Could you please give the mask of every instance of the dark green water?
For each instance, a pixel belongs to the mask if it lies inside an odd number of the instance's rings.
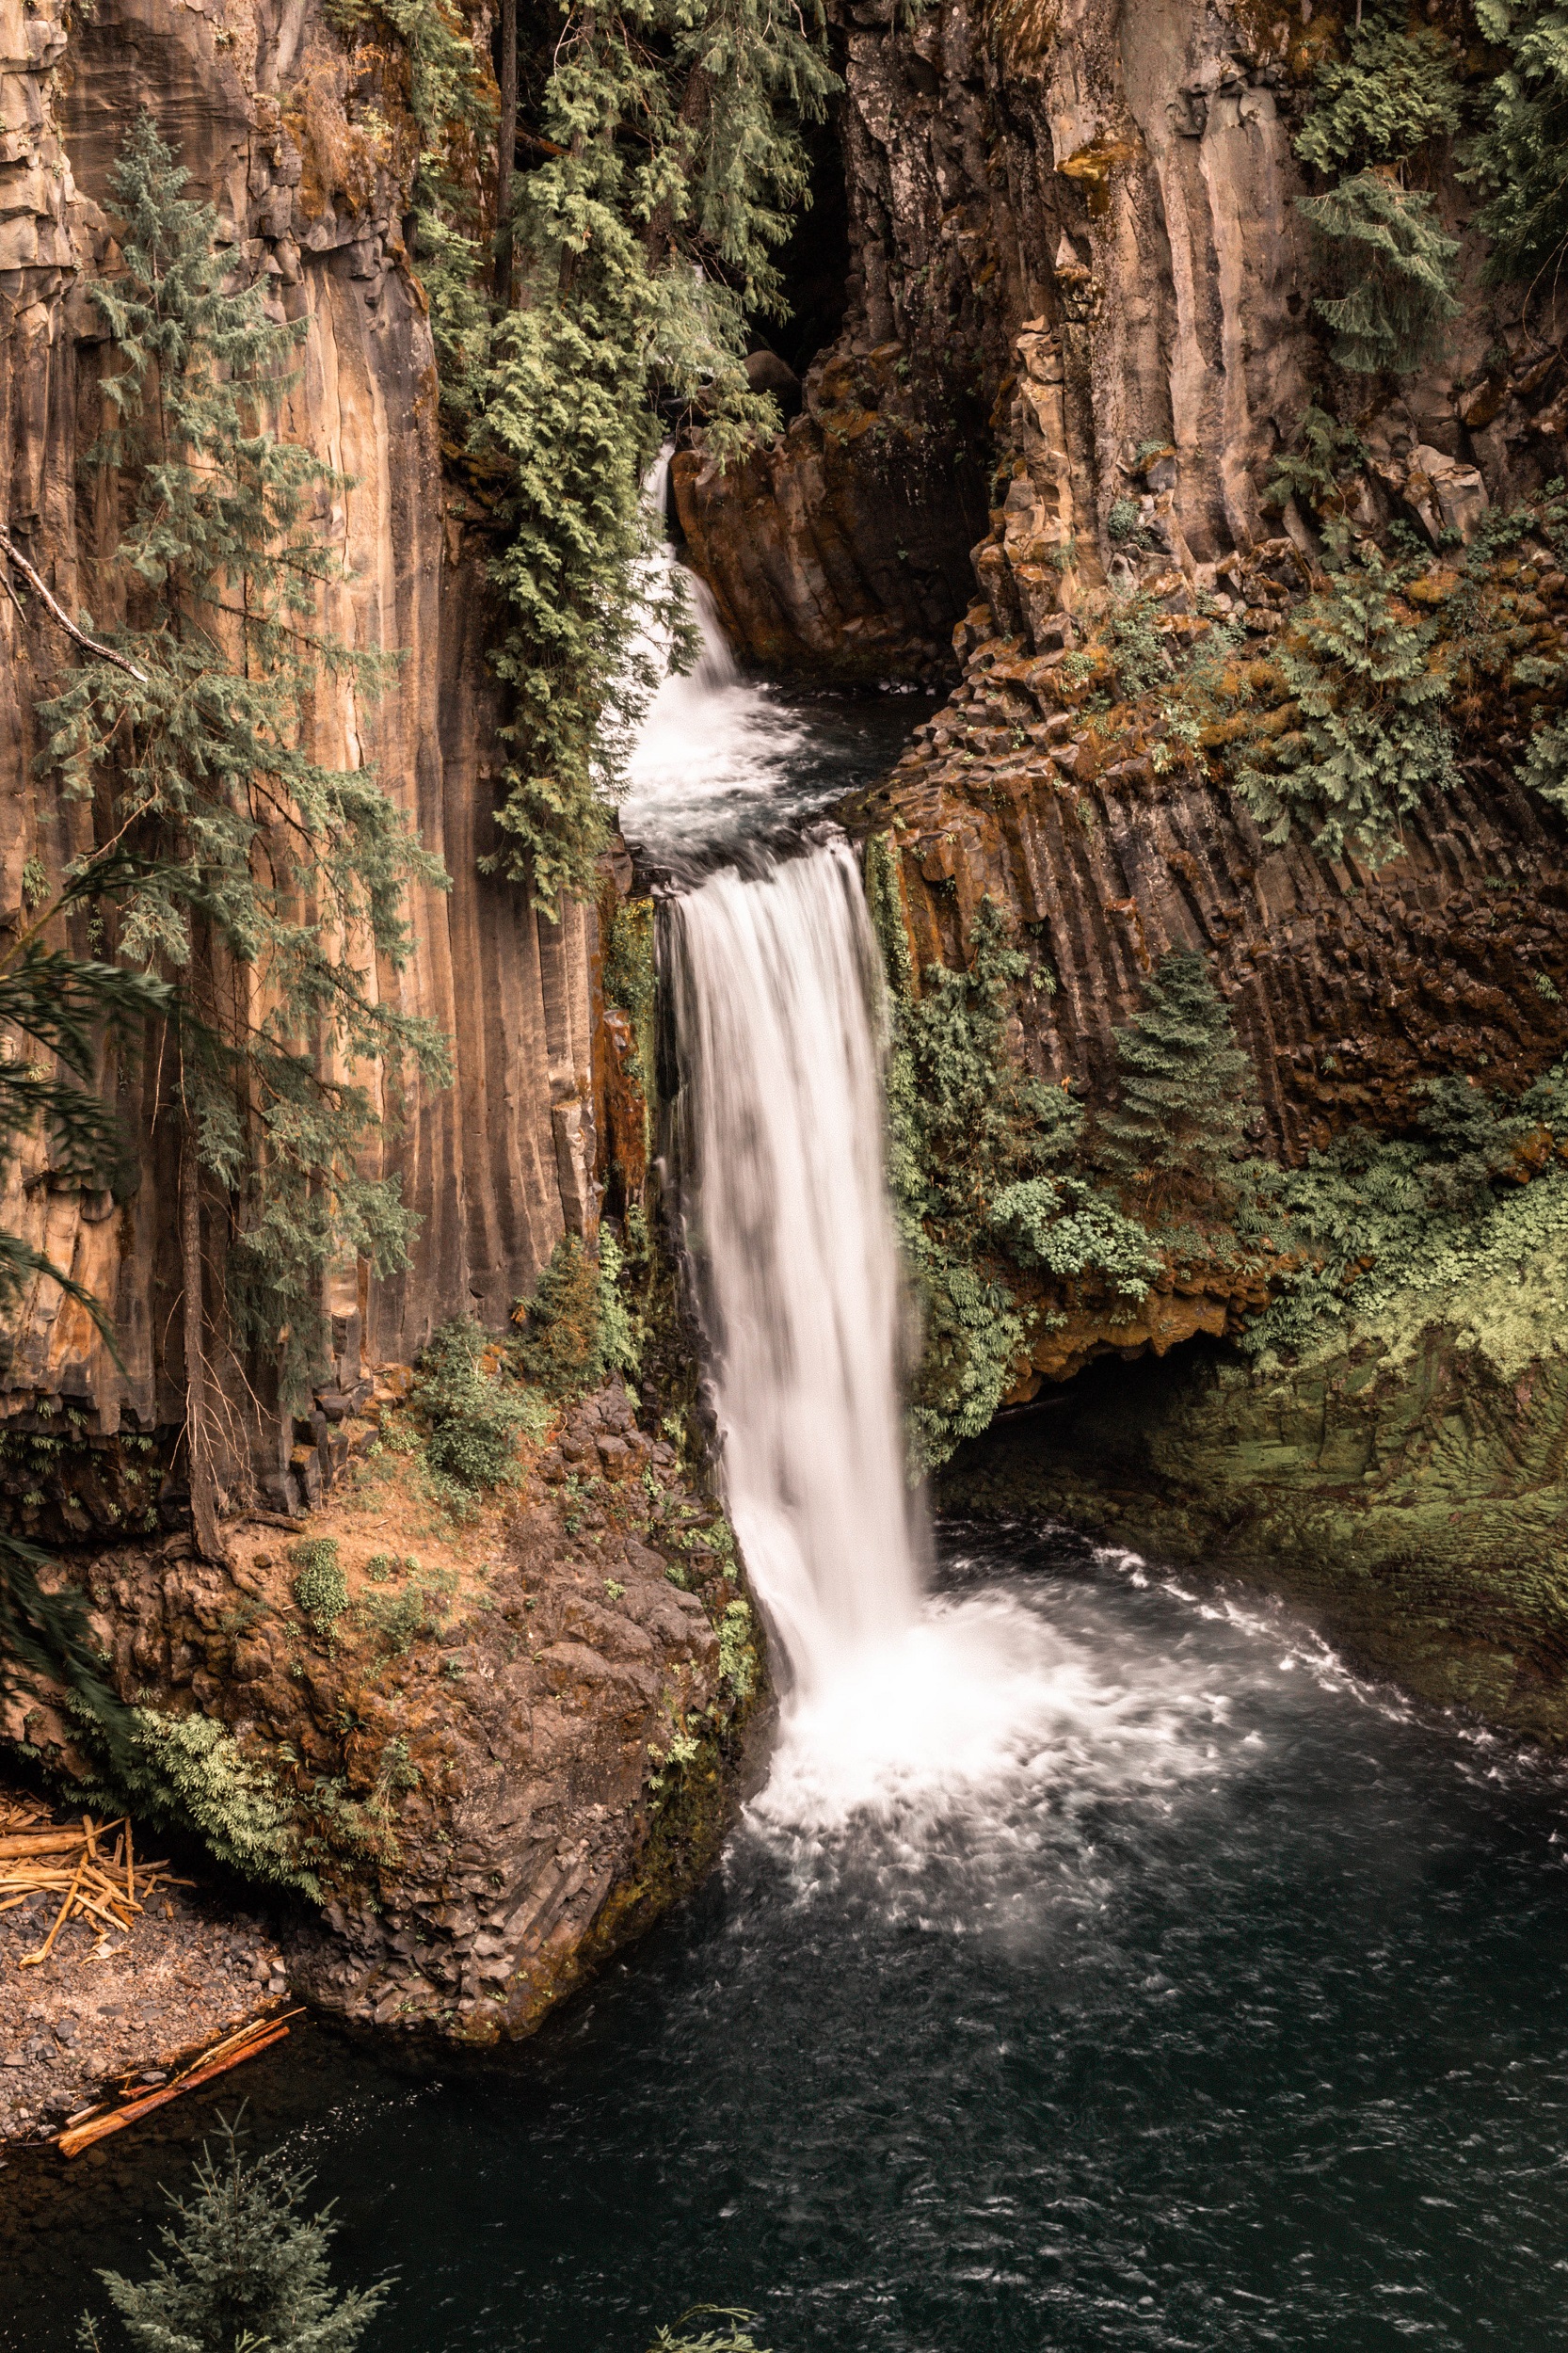
[[[868,1673],[864,1705],[786,1751],[766,1817],[736,1835],[723,1875],[528,2048],[489,2063],[397,2063],[317,2031],[248,2071],[258,2138],[289,2137],[341,2202],[344,2276],[399,2268],[407,2286],[369,2344],[380,2353],[642,2353],[654,2325],[700,2297],[756,2305],[779,2353],[1039,2353],[1046,2348],[1554,2348],[1568,2331],[1568,1902],[1563,1777],[1362,1688],[1285,1617],[1058,1541],[947,1534],[942,1596],[895,1676]],[[63,2348],[93,2260],[135,2261],[159,2173],[175,2180],[206,2113],[180,2111],[95,2170],[13,2168],[0,2249],[8,2346]]]

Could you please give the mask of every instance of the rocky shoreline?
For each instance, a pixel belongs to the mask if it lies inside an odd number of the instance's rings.
[[[93,2103],[105,2086],[157,2086],[190,2050],[283,2004],[290,1989],[275,1929],[264,1916],[210,1881],[166,1886],[127,1935],[99,1934],[79,1919],[66,1922],[41,1965],[23,1967],[24,1957],[39,1950],[59,1909],[58,1897],[39,1892],[0,1913],[0,2145],[51,2137],[67,2120]],[[21,1792],[0,1784],[0,1803]],[[63,1806],[56,1817],[63,1824],[73,1818]]]

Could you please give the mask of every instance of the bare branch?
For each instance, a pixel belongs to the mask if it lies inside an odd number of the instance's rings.
[[[98,658],[107,661],[126,673],[139,684],[145,685],[149,682],[146,675],[125,656],[88,636],[70,618],[36,570],[19,552],[6,533],[0,530],[0,551],[18,570],[40,600],[54,619],[80,648]]]

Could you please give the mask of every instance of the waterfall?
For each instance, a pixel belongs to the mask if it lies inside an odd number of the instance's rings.
[[[899,1378],[900,1270],[885,1181],[876,962],[857,870],[847,847],[836,841],[750,879],[725,871],[673,904],[676,1017],[682,1063],[684,1200],[688,1238],[706,1305],[721,1426],[726,1497],[751,1577],[773,1620],[802,1693],[819,1689],[866,1650],[899,1636],[915,1617],[920,1587],[904,1459]]]
[[[689,675],[664,677],[633,750],[622,823],[629,842],[690,887],[668,900],[660,937],[680,1061],[680,1174],[685,1234],[703,1305],[721,1432],[725,1495],[752,1581],[788,1657],[797,1705],[914,1624],[919,1601],[915,1510],[905,1483],[899,1374],[902,1278],[884,1173],[879,968],[856,861],[840,837],[795,856],[776,853],[781,822],[804,817],[850,783],[801,760],[811,731],[768,687],[742,679],[704,584],[684,574],[704,650]],[[652,559],[646,587],[652,611],[677,563],[668,548]],[[667,452],[644,486],[651,509],[664,511]],[[661,657],[652,624],[640,650]]]

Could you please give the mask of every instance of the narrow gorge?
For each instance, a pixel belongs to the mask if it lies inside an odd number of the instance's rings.
[[[333,2289],[383,2277],[344,2344],[582,2346],[695,2353],[1389,2343],[1556,2342],[1563,1745],[1568,1737],[1568,396],[1559,265],[1568,240],[1568,33],[1550,0],[834,0],[780,16],[747,0],[528,8],[503,0],[14,0],[0,62],[0,379],[12,455],[0,483],[0,2345],[64,2346],[88,2307],[116,2345],[183,2312],[145,2272],[159,2188],[229,2111],[202,2069],[249,2046],[259,2199],[305,2164],[346,2227]],[[136,1897],[136,1857],[157,1849],[189,1896]],[[308,2343],[258,2286],[261,2342]]]

